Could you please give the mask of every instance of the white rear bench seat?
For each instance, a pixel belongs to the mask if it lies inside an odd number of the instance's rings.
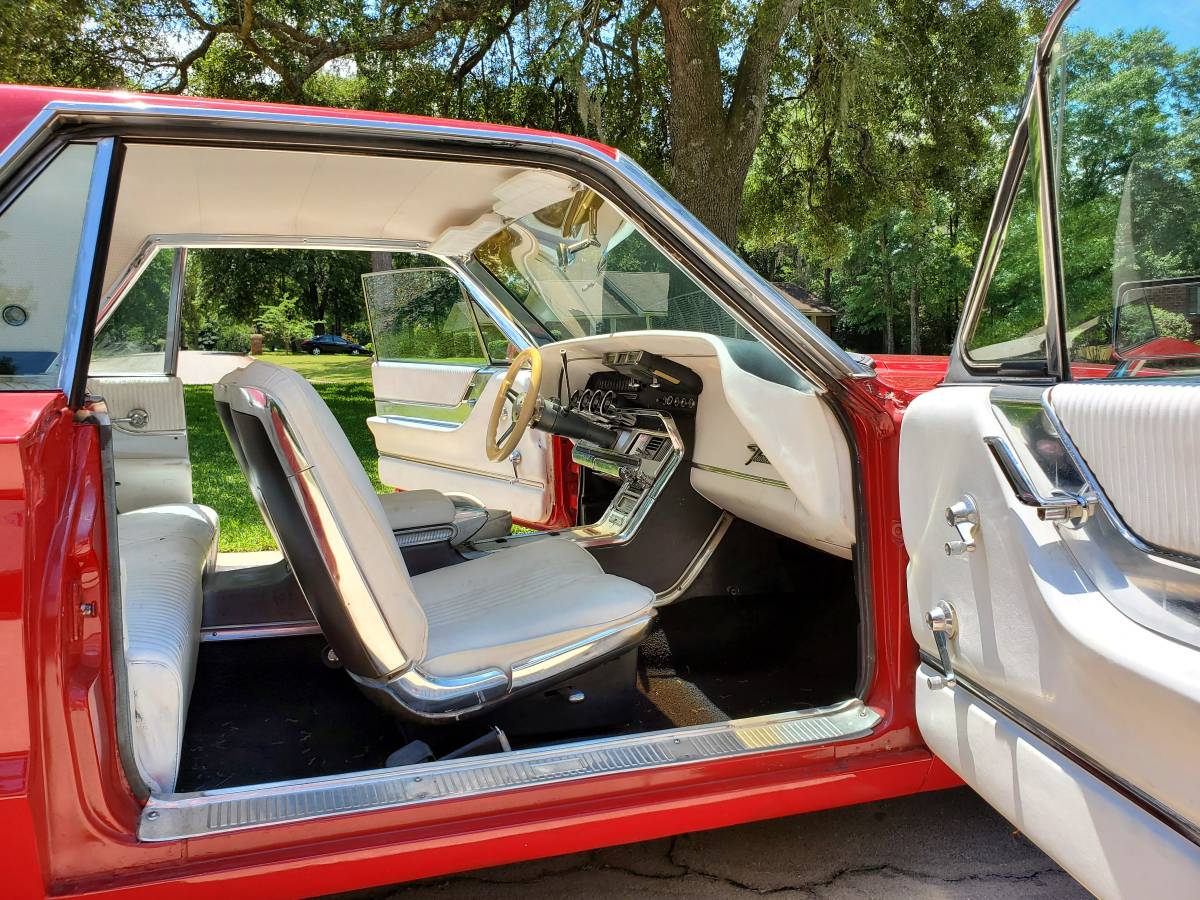
[[[144,508],[117,516],[117,536],[121,568],[124,652],[129,685],[134,755],[140,774],[153,793],[169,793],[175,789],[187,710],[195,673],[202,609],[202,581],[206,568],[215,566],[218,529],[217,513],[207,507],[190,504],[171,504]]]

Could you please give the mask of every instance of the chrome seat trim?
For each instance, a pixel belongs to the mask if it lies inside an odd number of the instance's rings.
[[[819,744],[849,742],[869,735],[882,717],[857,699],[820,709],[621,737],[616,737],[395,769],[382,769],[352,774],[151,798],[141,813],[138,835],[142,842],[179,840],[343,815],[392,809],[503,792],[524,787],[572,781]]]

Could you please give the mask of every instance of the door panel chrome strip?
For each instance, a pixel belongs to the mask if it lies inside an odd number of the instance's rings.
[[[140,817],[138,839],[149,842],[177,840],[315,819],[330,816],[398,808],[507,791],[513,789],[804,746],[852,740],[869,734],[882,717],[856,698],[828,708],[624,737],[602,739],[502,754],[329,777],[150,798]]]
[[[1077,749],[1062,737],[1050,731],[1002,698],[967,678],[957,675],[954,686],[970,694],[1042,741],[1110,788],[1189,841],[1200,847],[1200,827],[1180,815]],[[940,662],[925,651],[920,651],[920,662],[927,667],[944,674]]]

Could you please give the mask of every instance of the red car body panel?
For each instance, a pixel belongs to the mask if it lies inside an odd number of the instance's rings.
[[[367,813],[339,816],[171,842],[139,843],[135,835],[140,806],[126,781],[116,741],[116,693],[109,649],[108,565],[100,429],[76,420],[61,393],[0,393],[0,690],[0,838],[7,852],[5,891],[11,895],[196,896],[299,896],[357,888],[907,794],[957,784],[957,778],[924,747],[916,727],[913,683],[918,657],[908,623],[897,480],[899,421],[908,398],[942,380],[945,360],[888,357],[877,360],[878,377],[834,386],[857,443],[858,488],[869,550],[866,583],[873,653],[866,702],[883,717],[872,735],[859,741],[724,758]],[[117,103],[143,102],[135,96],[27,88],[0,88],[0,144],[8,141],[50,100],[67,98]],[[153,101],[207,108],[254,109],[264,105],[154,96]],[[554,484],[555,507],[563,516],[576,505],[569,475]],[[304,112],[334,118],[396,118],[378,114],[317,109]],[[558,463],[570,458],[564,442],[557,442]]]

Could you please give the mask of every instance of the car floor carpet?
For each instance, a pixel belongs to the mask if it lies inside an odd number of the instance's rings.
[[[616,726],[590,733],[513,739],[515,748],[702,724],[827,705],[852,696],[857,672],[857,614],[851,585],[822,577],[813,584],[822,591],[803,595],[789,591],[744,596],[730,595],[690,598],[660,609],[653,629],[640,646],[636,688],[628,717]],[[370,701],[343,671],[328,668],[321,662],[322,636],[202,643],[185,735],[177,790],[188,791],[344,773],[382,767],[388,755],[414,738],[428,742],[438,756],[479,737],[489,725],[485,719],[428,728],[403,723]]]

